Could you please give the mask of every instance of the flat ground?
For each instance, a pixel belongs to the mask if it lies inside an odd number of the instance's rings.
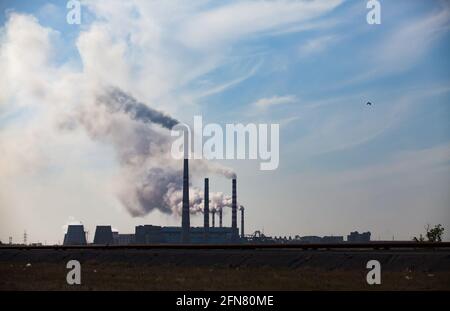
[[[361,250],[323,250],[311,251],[287,249],[266,250],[211,250],[117,249],[80,249],[56,250],[48,249],[18,250],[0,248],[0,290],[191,290],[450,290],[450,250],[379,250],[375,251]],[[66,263],[72,259],[80,260],[82,277],[82,286],[70,286],[66,284]],[[366,283],[366,263],[372,259],[380,261],[382,269],[382,285],[370,286]]]

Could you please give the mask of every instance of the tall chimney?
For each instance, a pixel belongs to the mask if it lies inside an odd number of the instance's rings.
[[[205,235],[205,239],[206,241],[208,237],[209,225],[209,180],[210,179],[206,178],[204,180],[204,225]]]
[[[241,214],[241,238],[244,238],[245,233],[244,232],[244,208],[241,204],[240,208]]]
[[[183,190],[182,213],[182,229],[181,242],[184,243],[189,243],[190,241],[189,233],[190,227],[189,201],[189,176],[188,159],[185,154],[184,164],[183,177]]]
[[[216,210],[214,209],[211,211],[212,215],[212,227],[215,227],[215,216]]]
[[[223,228],[222,227],[222,220],[223,210],[221,207],[219,210],[219,227]]]
[[[237,225],[237,196],[236,183],[237,183],[236,179],[232,179],[232,239],[235,240],[237,239],[238,232]]]

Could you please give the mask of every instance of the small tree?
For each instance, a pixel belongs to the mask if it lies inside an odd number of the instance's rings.
[[[428,240],[428,242],[442,242],[442,238],[444,230],[444,229],[441,224],[435,225],[433,229],[429,224],[425,227],[426,232],[426,236]],[[416,242],[424,242],[425,240],[424,236],[421,233],[418,238],[414,236],[413,240]]]
[[[430,228],[430,225],[427,225],[426,230],[426,235],[428,239],[429,242],[441,242],[444,230],[444,229],[440,223],[433,228]]]

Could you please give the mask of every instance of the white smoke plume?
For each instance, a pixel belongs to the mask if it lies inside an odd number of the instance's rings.
[[[139,102],[130,95],[116,87],[107,87],[96,98],[95,105],[90,104],[82,108],[77,116],[78,122],[83,125],[93,139],[112,144],[116,152],[121,169],[120,177],[118,181],[118,196],[121,202],[133,216],[143,216],[156,209],[167,214],[175,213],[181,215],[182,199],[182,165],[181,161],[173,159],[170,152],[172,141],[168,129],[177,124],[176,120]],[[236,177],[231,169],[214,164],[209,164],[202,160],[190,161],[193,171],[198,172],[220,174],[228,178]],[[203,190],[191,187],[190,192],[191,213],[203,212]],[[214,207],[219,208],[226,206],[231,206],[230,198],[220,193],[212,193],[212,203]]]
[[[231,207],[232,203],[232,197],[221,192],[215,192],[210,195],[211,202],[210,204],[211,208],[217,211],[222,210],[226,207]]]

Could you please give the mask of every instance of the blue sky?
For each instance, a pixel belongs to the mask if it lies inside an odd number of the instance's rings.
[[[248,231],[263,229],[272,235],[345,235],[354,230],[372,231],[375,238],[409,238],[422,232],[425,225],[439,223],[450,229],[449,192],[450,118],[450,7],[445,1],[407,0],[381,1],[382,25],[367,25],[366,1],[325,1],[225,2],[195,1],[190,4],[174,1],[170,3],[138,1],[82,2],[82,25],[67,25],[65,1],[39,1],[2,1],[0,5],[0,24],[2,31],[0,66],[5,66],[5,87],[0,97],[0,148],[6,155],[0,170],[11,181],[0,195],[1,211],[0,239],[5,241],[10,234],[19,238],[26,227],[37,239],[53,241],[68,218],[79,219],[92,229],[99,222],[110,223],[122,231],[131,231],[134,225],[144,223],[179,224],[179,218],[153,212],[142,218],[131,218],[117,201],[108,183],[117,173],[117,161],[106,141],[93,141],[82,129],[65,136],[52,130],[56,117],[78,109],[85,90],[99,82],[118,86],[150,105],[191,124],[194,114],[202,114],[204,122],[231,123],[280,123],[280,168],[271,172],[260,172],[255,161],[223,161],[239,175],[240,198],[246,207]],[[230,189],[228,180],[218,177],[212,187],[227,193]],[[49,217],[36,224],[29,208]],[[97,182],[107,184],[97,192],[88,186]],[[21,24],[31,28],[28,34],[21,33]],[[51,196],[56,184],[61,197]],[[257,107],[257,101],[266,101],[266,108]],[[79,196],[73,194],[73,187],[81,187]],[[201,224],[201,217],[194,217],[194,224]],[[200,186],[202,175],[193,180]],[[54,229],[40,230],[39,225]],[[57,207],[70,200],[64,208]]]

